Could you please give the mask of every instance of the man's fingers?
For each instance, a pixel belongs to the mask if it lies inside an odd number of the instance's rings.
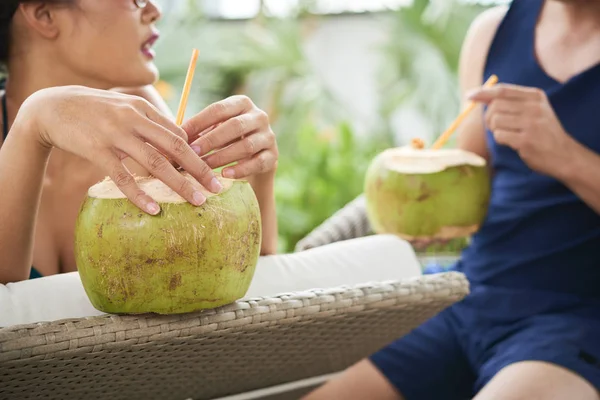
[[[263,122],[253,114],[247,113],[232,118],[220,125],[220,126],[198,138],[193,144],[194,147],[199,147],[201,155],[205,155],[214,150],[216,150],[236,141],[245,135],[247,135],[259,129]]]
[[[205,162],[213,169],[221,167],[237,161],[252,157],[255,154],[272,146],[273,144],[273,136],[265,133],[258,133],[249,136],[231,145],[204,158]]]
[[[525,112],[525,110],[522,103],[513,101],[506,99],[499,99],[492,102],[487,109],[486,113],[491,114],[501,113],[504,114],[517,115],[521,114]]]
[[[249,159],[244,160],[238,163],[237,165],[225,168],[222,173],[225,178],[240,179],[253,175],[260,174],[272,170],[277,163],[277,156],[271,151],[267,150],[263,150]]]
[[[489,129],[493,131],[502,130],[512,131],[516,132],[520,131],[523,127],[522,117],[520,115],[499,113],[492,113],[488,112],[485,116],[485,122]]]
[[[213,126],[250,111],[254,106],[253,102],[246,96],[233,96],[211,105],[206,108],[198,114],[194,116],[184,123],[182,127],[190,138],[190,140]]]
[[[502,129],[519,131],[522,127],[522,114],[524,111],[524,106],[523,102],[504,99],[499,99],[492,102],[487,109],[484,117],[486,125],[492,130]]]
[[[517,132],[505,130],[498,130],[493,132],[494,138],[498,144],[507,146],[512,148],[515,150],[519,150],[519,143],[521,138],[521,134]]]
[[[109,176],[126,197],[136,205],[140,209],[148,214],[155,215],[160,212],[160,208],[156,202],[142,190],[140,189],[131,173],[127,170],[118,156],[112,153],[105,153],[99,157],[103,158],[102,163],[105,166]]]
[[[468,95],[468,99],[472,101],[488,104],[497,99],[506,99],[514,101],[520,101],[541,100],[545,94],[540,89],[515,85],[509,84],[499,84],[489,88],[481,88],[474,91]]]

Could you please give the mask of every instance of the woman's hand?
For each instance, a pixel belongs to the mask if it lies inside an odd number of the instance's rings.
[[[74,86],[43,89],[30,97],[22,106],[15,124],[21,119],[35,121],[34,131],[39,133],[38,141],[47,148],[56,147],[87,159],[105,171],[125,195],[142,210],[154,215],[160,211],[158,204],[140,189],[132,175],[123,164],[123,160],[130,157],[192,204],[201,205],[206,199],[199,189],[178,172],[170,161],[175,162],[186,170],[206,188],[215,193],[223,189],[210,168],[189,146],[186,132],[169,119],[161,114],[148,102],[138,97],[117,93]]]
[[[268,115],[254,104],[247,96],[234,96],[211,105],[187,121],[182,127],[187,134],[192,148],[203,157],[209,167],[214,169],[236,163],[235,165],[224,168],[222,173],[225,178],[241,179],[272,172],[276,169],[278,157],[278,150],[275,135],[270,126]]]
[[[256,195],[260,208],[263,234],[261,248],[261,255],[276,254],[278,233],[274,191],[275,172],[279,155],[275,135],[271,128],[267,114],[261,110],[246,96],[234,96],[209,106],[181,126],[186,132],[192,147],[206,162],[212,168],[226,167],[222,170],[223,177],[235,179],[246,179],[251,185]]]

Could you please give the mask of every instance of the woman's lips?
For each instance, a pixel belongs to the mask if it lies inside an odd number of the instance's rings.
[[[157,40],[158,40],[159,36],[157,33],[154,33],[142,46],[141,50],[145,57],[146,57],[151,60],[155,59],[156,54],[152,47]]]

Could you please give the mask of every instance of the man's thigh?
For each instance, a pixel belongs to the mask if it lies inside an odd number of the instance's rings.
[[[372,399],[377,400],[394,400],[398,399],[415,400],[443,399],[448,400],[465,400],[471,398],[475,377],[459,342],[453,325],[452,312],[449,308],[410,333],[374,354],[367,360],[362,361],[348,370],[338,378],[328,383],[310,395],[305,400],[337,399],[352,400]]]
[[[565,368],[550,363],[538,361],[522,361],[503,368],[480,392],[474,400],[560,400],[568,399],[587,400],[599,400],[600,396],[594,387],[586,380],[577,374]]]
[[[405,400],[380,371],[372,364],[370,360],[363,360],[351,367],[338,377],[332,380],[304,398],[302,400],[362,400],[366,399],[387,400]]]

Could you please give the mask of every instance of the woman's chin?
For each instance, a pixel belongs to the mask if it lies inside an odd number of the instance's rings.
[[[159,71],[155,64],[151,63],[146,66],[146,81],[145,85],[148,85],[156,83],[156,82],[159,78]]]
[[[127,76],[122,75],[119,80],[119,84],[114,86],[125,87],[138,87],[150,85],[154,84],[158,80],[159,76],[159,72],[157,67],[153,64],[148,64],[140,68],[135,69],[133,68],[129,70]]]

